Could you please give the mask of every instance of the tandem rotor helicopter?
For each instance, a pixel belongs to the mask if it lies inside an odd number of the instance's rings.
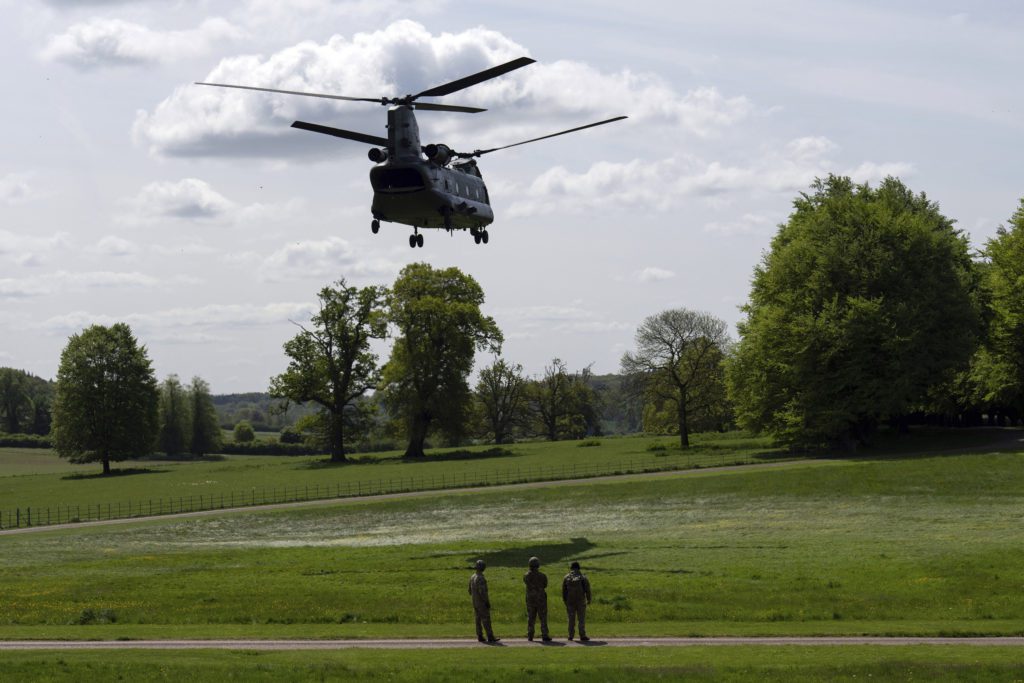
[[[351,101],[374,102],[388,107],[387,138],[301,121],[292,122],[291,127],[372,145],[367,157],[376,164],[369,173],[373,192],[371,231],[376,235],[382,221],[404,224],[414,228],[409,240],[410,247],[422,247],[424,242],[420,229],[468,230],[477,244],[489,242],[487,227],[494,219],[489,196],[475,158],[489,153],[610,123],[627,118],[620,116],[504,146],[460,153],[444,144],[421,144],[414,110],[474,113],[486,111],[480,108],[416,101],[420,98],[445,96],[534,63],[533,59],[522,57],[463,78],[404,97],[365,98],[217,83],[196,82],[202,85]]]

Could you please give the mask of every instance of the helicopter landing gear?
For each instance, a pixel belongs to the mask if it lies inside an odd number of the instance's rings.
[[[371,230],[373,234],[378,234],[380,227],[380,221],[374,218],[371,222]]]
[[[423,247],[424,242],[424,238],[422,234],[415,233],[409,236],[409,243],[411,248]]]
[[[476,244],[487,244],[489,240],[489,233],[485,230],[481,230],[478,228],[471,228],[470,231],[473,237]]]

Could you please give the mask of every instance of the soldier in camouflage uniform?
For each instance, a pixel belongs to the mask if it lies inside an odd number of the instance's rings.
[[[579,563],[574,561],[570,566],[571,572],[564,577],[562,584],[562,597],[567,609],[568,621],[568,640],[573,640],[577,619],[579,627],[580,641],[585,642],[590,640],[586,635],[585,622],[586,607],[591,603],[591,589],[589,581],[586,576],[581,573]]]
[[[471,597],[475,614],[475,625],[478,641],[493,643],[500,641],[493,634],[490,617],[490,605],[486,579],[482,576],[486,566],[483,560],[477,560],[475,564],[475,572],[469,579],[469,593]],[[486,642],[484,635],[486,630]]]
[[[547,605],[546,588],[548,584],[547,576],[539,571],[540,561],[537,557],[531,557],[528,563],[529,569],[523,578],[526,589],[526,601],[528,621],[528,640],[532,641],[534,637],[536,619],[540,618],[542,641],[547,642],[552,641],[548,631],[547,614]]]

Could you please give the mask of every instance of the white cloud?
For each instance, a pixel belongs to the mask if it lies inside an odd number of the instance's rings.
[[[673,278],[677,275],[674,271],[652,266],[641,269],[637,274],[637,279],[641,282],[656,282],[665,281]]]
[[[121,316],[114,316],[83,311],[77,311],[49,318],[41,324],[42,328],[51,332],[63,334],[95,324],[109,325],[121,321],[127,322],[134,328],[145,331],[154,330],[173,330],[179,328],[222,328],[263,326],[284,323],[291,320],[300,321],[308,320],[315,310],[313,303],[276,302],[262,305],[244,304],[213,304],[191,308],[183,307],[143,313],[131,313]],[[192,330],[181,335],[201,335],[201,331]]]
[[[0,229],[0,257],[8,257],[20,265],[27,266],[36,266],[45,263],[50,254],[56,251],[70,247],[70,234],[63,232],[59,232],[47,237],[39,237],[16,233],[6,230]]]
[[[395,96],[439,85],[529,53],[526,49],[498,32],[479,27],[456,33],[433,35],[414,21],[398,21],[375,33],[357,33],[350,39],[336,35],[323,44],[305,41],[268,56],[248,55],[223,59],[203,81],[362,97]],[[606,73],[579,62],[559,61],[548,64],[539,63],[465,90],[450,98],[450,102],[491,108],[486,123],[490,138],[512,141],[549,133],[568,123],[579,124],[621,113],[627,102],[631,119],[670,126],[675,134],[708,135],[721,128],[733,125],[754,111],[745,97],[726,97],[713,87],[701,87],[681,95],[658,76],[628,72]],[[335,154],[340,150],[360,151],[360,147],[288,128],[294,119],[330,122],[344,114],[345,128],[384,136],[384,112],[368,103],[340,103],[329,100],[189,85],[180,86],[151,111],[139,111],[132,132],[137,143],[146,145],[153,154],[172,156],[250,156],[267,158]],[[465,134],[484,124],[468,117],[433,118],[434,133]]]
[[[148,289],[201,283],[198,279],[186,276],[178,276],[171,278],[159,278],[139,272],[93,271],[80,272],[58,271],[43,276],[24,278],[0,278],[0,299],[20,299],[58,294],[63,292],[87,289]]]
[[[23,203],[29,201],[34,198],[36,194],[29,182],[31,174],[25,173],[9,173],[0,178],[0,203],[11,205]]]
[[[135,255],[139,250],[138,246],[133,242],[114,235],[107,235],[99,240],[91,250],[95,253],[108,256],[121,257]]]
[[[724,235],[755,234],[769,234],[776,223],[766,216],[752,213],[746,213],[739,217],[728,221],[714,221],[707,223],[704,227],[704,231],[718,233]]]
[[[259,272],[265,280],[276,281],[289,279],[352,276],[380,276],[386,278],[395,276],[403,264],[382,259],[365,260],[348,241],[337,237],[330,237],[324,240],[295,242],[286,245],[273,253],[264,260]]]
[[[838,145],[823,136],[797,138],[780,147],[763,150],[761,156],[741,165],[717,161],[707,161],[691,155],[655,160],[637,159],[627,162],[598,162],[582,173],[573,173],[560,166],[545,171],[526,187],[508,187],[506,194],[517,198],[508,210],[510,217],[541,215],[553,212],[574,213],[642,207],[646,209],[667,210],[690,197],[714,198],[723,195],[793,193],[807,188],[814,179],[833,173],[850,176],[857,182],[877,181],[889,175],[904,176],[914,172],[914,165],[904,162],[864,162],[854,167],[845,168],[827,156],[839,151]],[[738,231],[713,223],[711,229],[723,232]]]
[[[629,324],[603,318],[601,312],[587,307],[581,302],[572,302],[567,306],[537,306],[500,309],[494,312],[494,317],[503,330],[507,328],[511,338],[527,339],[543,335],[564,333],[593,334],[622,331],[632,329]]]
[[[256,203],[245,205],[232,201],[216,190],[208,182],[195,178],[185,178],[177,181],[159,181],[147,184],[133,197],[121,202],[129,210],[118,217],[119,221],[127,224],[159,222],[169,220],[199,221],[223,224],[243,224],[250,225],[258,222],[279,221],[291,218],[305,205],[301,198],[294,198],[279,204],[268,204]],[[203,249],[200,245],[194,245],[191,253],[197,253]]]
[[[226,41],[236,40],[242,37],[242,31],[222,18],[211,18],[204,21],[198,28],[184,31],[158,31],[119,19],[95,18],[86,22],[73,25],[61,34],[52,36],[41,55],[44,60],[63,62],[80,69],[92,69],[109,66],[128,66],[167,62],[208,52]]]

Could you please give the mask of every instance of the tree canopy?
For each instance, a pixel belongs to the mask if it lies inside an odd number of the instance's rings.
[[[929,389],[965,367],[980,335],[977,273],[969,257],[967,240],[924,194],[915,194],[896,178],[886,178],[877,188],[855,184],[847,177],[829,176],[795,199],[793,212],[773,239],[771,248],[755,271],[745,319],[739,326],[741,339],[728,368],[729,386],[740,424],[751,429],[766,431],[787,444],[802,445],[865,441],[880,420],[906,414],[925,402]]]
[[[53,442],[58,454],[75,462],[102,462],[104,474],[110,474],[110,462],[140,457],[152,453],[158,430],[158,391],[156,379],[144,346],[140,346],[126,323],[117,323],[109,327],[94,325],[71,337],[61,355],[53,411]]]
[[[320,311],[311,318],[311,328],[302,327],[300,332],[283,346],[290,361],[287,370],[271,380],[270,394],[297,402],[313,401],[321,407],[321,418],[325,424],[332,461],[344,461],[346,428],[354,423],[354,401],[379,383],[380,375],[376,356],[370,348],[370,340],[386,336],[387,322],[383,309],[386,293],[385,288],[373,286],[361,288],[350,286],[341,278],[334,287],[325,287],[319,293]]]
[[[423,457],[426,437],[433,428],[450,434],[460,432],[465,425],[470,396],[468,377],[472,369],[476,350],[500,353],[502,335],[493,318],[483,315],[480,308],[484,301],[483,291],[475,279],[456,268],[436,269],[425,263],[414,263],[403,268],[393,286],[389,299],[389,320],[397,332],[389,359],[383,371],[382,384],[385,406],[405,425],[409,440],[405,457]]]
[[[191,435],[189,441],[189,449],[192,455],[199,456],[217,452],[222,446],[223,437],[210,391],[208,383],[196,375],[192,380],[189,390],[189,396],[191,420]]]
[[[52,383],[25,371],[8,367],[0,367],[0,432],[34,434],[44,435],[49,433],[51,420],[51,407],[54,390]]]
[[[646,318],[637,331],[635,338],[637,349],[624,354],[621,360],[622,371],[629,377],[633,386],[646,397],[648,408],[645,412],[645,427],[663,410],[672,414],[682,449],[688,447],[691,424],[697,423],[703,426],[722,422],[726,403],[723,360],[729,340],[725,322],[709,314],[680,308],[668,310]]]

